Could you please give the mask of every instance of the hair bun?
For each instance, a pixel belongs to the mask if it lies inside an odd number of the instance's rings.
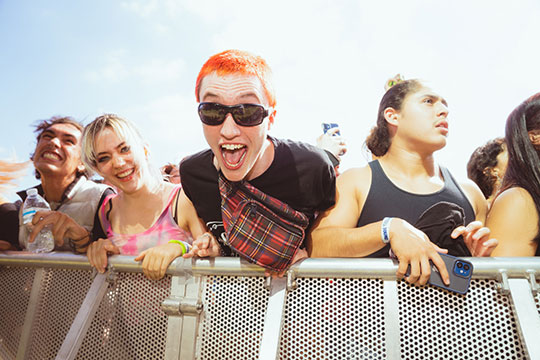
[[[387,80],[384,86],[385,90],[386,91],[398,83],[404,81],[404,79],[401,74],[398,73],[393,77]]]

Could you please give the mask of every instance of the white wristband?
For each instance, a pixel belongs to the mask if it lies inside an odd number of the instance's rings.
[[[390,226],[391,220],[394,218],[389,217],[385,217],[382,222],[381,229],[381,239],[384,244],[389,244],[390,240]]]

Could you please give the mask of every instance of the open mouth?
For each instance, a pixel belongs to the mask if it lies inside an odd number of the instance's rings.
[[[61,156],[56,153],[48,151],[46,151],[42,154],[42,158],[55,161],[60,161],[62,160]]]
[[[220,146],[222,158],[227,169],[233,170],[237,169],[241,167],[244,161],[245,157],[247,153],[247,147],[242,144],[224,144]]]
[[[117,174],[116,175],[117,178],[122,181],[127,181],[131,179],[136,169],[132,168],[123,171]]]

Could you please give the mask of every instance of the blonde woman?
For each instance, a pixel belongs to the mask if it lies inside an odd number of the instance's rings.
[[[142,261],[143,270],[146,276],[152,279],[158,279],[163,277],[168,266],[177,257],[189,251],[192,243],[192,235],[177,224],[177,204],[181,186],[164,181],[158,169],[151,166],[149,162],[149,148],[134,125],[128,121],[112,114],[107,114],[97,118],[85,128],[83,136],[83,160],[87,166],[95,171],[118,190],[118,194],[111,194],[105,200],[99,212],[99,219],[103,230],[107,238],[97,240],[90,245],[87,251],[89,262],[100,272],[104,272],[107,264],[107,255],[114,254],[137,255],[135,261]]]

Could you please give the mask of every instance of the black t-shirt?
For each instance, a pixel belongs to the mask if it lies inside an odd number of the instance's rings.
[[[261,191],[284,202],[296,210],[304,213],[313,222],[316,213],[325,210],[334,205],[335,201],[335,175],[333,167],[327,155],[321,150],[309,144],[289,140],[270,138],[275,148],[274,159],[269,168],[263,174],[248,182]],[[223,231],[221,213],[221,200],[218,184],[218,173],[213,164],[213,152],[209,149],[195,154],[183,160],[180,165],[180,174],[183,190],[194,206],[198,215],[205,223],[208,228],[218,239]]]
[[[18,225],[19,221],[18,216],[18,212],[20,205],[20,201],[17,203],[5,203],[0,205],[0,240],[6,241],[8,242],[17,248],[19,248],[18,241]]]

